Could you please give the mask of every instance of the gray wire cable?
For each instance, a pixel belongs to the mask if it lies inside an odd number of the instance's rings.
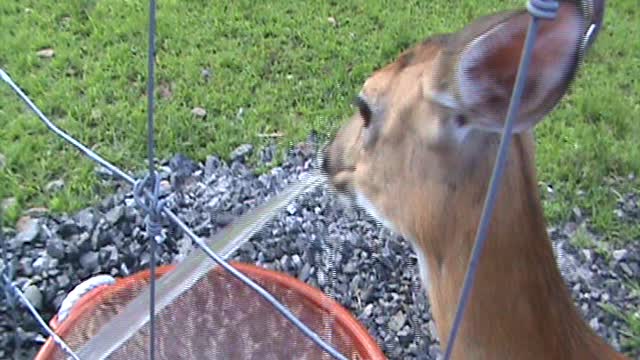
[[[75,360],[81,360],[66,343],[63,339],[58,336],[47,324],[41,316],[37,310],[29,301],[21,291],[16,287],[6,275],[7,274],[2,274],[3,281],[7,284],[8,288],[11,289],[18,299],[22,302],[39,324],[61,349]]]
[[[235,269],[224,260],[211,251],[202,240],[167,207],[163,207],[162,212],[177,225],[213,260],[238,279],[242,281],[266,300],[284,316],[303,332],[307,336],[325,351],[333,357],[337,359],[343,360],[347,359],[330,345],[321,339],[317,334],[298,319],[283,305],[269,293],[242,273]],[[40,119],[48,128],[60,137],[75,147],[88,157],[109,170],[114,174],[131,185],[136,185],[137,181],[132,177],[113,165],[79,142],[51,122],[13,81],[5,71],[0,68],[0,78],[9,84],[14,91]]]
[[[534,0],[527,3],[527,7],[531,15],[531,21],[529,25],[524,47],[521,57],[514,88],[508,109],[495,164],[484,205],[479,225],[477,229],[474,245],[459,300],[453,324],[447,342],[447,346],[444,359],[450,360],[453,349],[474,282],[479,260],[486,240],[491,218],[503,175],[512,136],[513,124],[519,108],[530,64],[531,55],[536,38],[539,18],[553,19],[559,5],[556,0]]]
[[[135,183],[135,179],[107,161],[95,153],[71,136],[66,133],[50,121],[30,99],[15,83],[11,78],[4,70],[0,68],[0,79],[7,83],[11,88],[39,118],[51,131],[75,147],[88,157],[111,172],[118,177],[133,185]]]
[[[173,213],[167,213],[168,217],[170,218],[185,231],[185,232],[207,255],[221,266],[229,273],[249,286],[271,304],[284,316],[307,336],[329,354],[336,359],[347,360],[347,358],[341,354],[330,345],[325,342],[321,337],[308,327],[300,320],[295,317],[289,310],[267,291],[262,288],[241,272],[236,269],[221,258],[214,252],[209,249],[204,242]]]
[[[154,103],[155,61],[156,5],[155,0],[149,0],[149,7],[148,61],[148,79],[147,94],[148,106],[147,111],[148,141],[147,145],[148,155],[148,162],[150,183],[154,185],[152,196],[152,203],[147,215],[147,219],[146,223],[148,236],[150,240],[150,296],[149,309],[150,341],[149,346],[150,356],[150,360],[155,360],[155,317],[156,259],[157,243],[161,234],[160,215],[161,209],[158,208],[159,192],[159,179],[156,174],[154,161],[155,155]]]

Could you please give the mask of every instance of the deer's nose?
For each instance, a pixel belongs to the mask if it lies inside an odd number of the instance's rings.
[[[322,148],[321,153],[320,166],[321,170],[324,174],[328,176],[332,174],[332,171],[331,162],[329,158],[330,154],[329,150],[330,146],[331,143],[328,143]]]

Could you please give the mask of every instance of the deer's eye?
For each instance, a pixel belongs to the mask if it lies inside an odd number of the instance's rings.
[[[468,123],[468,118],[464,115],[460,114],[456,114],[454,118],[455,124],[458,127],[466,126]]]
[[[363,120],[363,124],[366,129],[370,124],[371,120],[372,112],[369,105],[361,96],[357,96],[355,100],[355,105],[358,109],[361,116]]]

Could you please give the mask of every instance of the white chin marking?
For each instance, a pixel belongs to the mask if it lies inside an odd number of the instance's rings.
[[[470,132],[471,128],[470,126],[463,126],[458,128],[454,129],[454,136],[457,143],[462,143],[468,134]]]
[[[416,253],[418,262],[419,274],[421,280],[425,291],[430,292],[430,285],[429,270],[427,260],[423,253],[418,249],[413,240],[411,240],[412,245]]]
[[[337,199],[340,205],[345,209],[349,209],[353,208],[353,204],[349,197],[348,196],[341,193],[336,193],[337,195]]]
[[[367,213],[379,223],[393,232],[399,234],[391,222],[383,216],[367,198],[364,194],[356,190],[355,194],[356,194],[355,198],[358,205],[364,209]],[[410,242],[414,250],[417,255],[419,272],[425,291],[429,292],[429,274],[427,261],[425,256],[412,238],[405,236]]]
[[[382,216],[382,215],[368,199],[361,192],[356,190],[355,192],[356,196],[355,196],[357,204],[361,207],[373,218],[380,223],[385,227],[394,232],[397,232],[394,227],[392,223]]]

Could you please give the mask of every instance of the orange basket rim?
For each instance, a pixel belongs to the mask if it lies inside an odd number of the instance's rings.
[[[376,342],[361,323],[344,307],[318,289],[296,278],[281,272],[268,269],[251,264],[234,261],[228,262],[235,268],[246,275],[266,280],[280,287],[295,291],[315,306],[333,315],[335,320],[351,338],[357,350],[366,359],[381,360],[386,358]],[[103,298],[114,292],[130,288],[141,281],[147,282],[150,276],[150,270],[146,269],[123,278],[117,278],[115,284],[99,286],[85,294],[75,305],[65,321],[60,324],[56,314],[49,323],[57,335],[64,339],[77,321],[97,304],[101,302]],[[33,360],[47,360],[55,350],[57,346],[50,336]],[[164,265],[156,268],[156,277],[160,277],[174,269],[176,265]],[[220,266],[214,269],[221,272]]]

